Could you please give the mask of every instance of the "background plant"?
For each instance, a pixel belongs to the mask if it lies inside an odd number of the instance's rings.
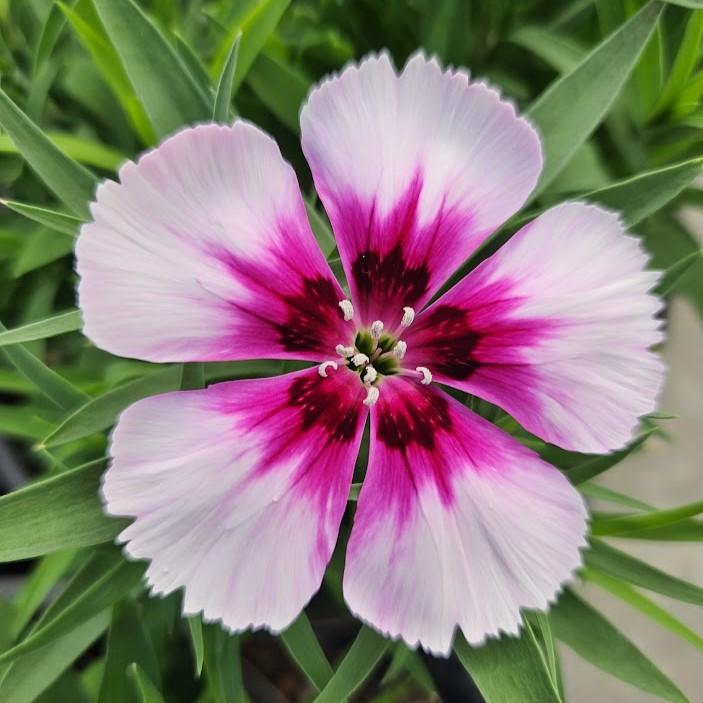
[[[491,253],[525,218],[574,195],[619,209],[652,254],[652,266],[665,270],[659,290],[664,297],[686,296],[703,315],[703,266],[697,241],[676,216],[683,204],[703,205],[701,192],[692,185],[703,164],[703,1],[615,0],[442,0],[64,0],[0,0],[0,182],[6,206],[0,217],[0,318],[11,330],[0,332],[0,455],[5,494],[0,500],[0,573],[23,575],[18,591],[0,601],[0,701],[205,702],[304,700],[339,703],[358,691],[359,700],[398,701],[429,699],[457,685],[467,701],[474,684],[488,703],[564,701],[555,639],[561,640],[589,661],[623,680],[672,702],[688,699],[617,627],[570,589],[548,616],[526,613],[523,634],[474,649],[458,638],[453,659],[443,663],[385,640],[346,614],[340,588],[342,548],[334,557],[321,592],[293,625],[277,639],[260,633],[231,636],[197,618],[181,619],[179,598],[151,599],[141,586],[142,565],[126,562],[111,541],[125,522],[103,517],[96,489],[105,464],[106,434],[118,413],[134,400],[157,393],[225,379],[277,374],[291,367],[278,361],[158,366],[116,358],[94,348],[80,335],[81,317],[75,307],[71,249],[98,180],[113,174],[118,166],[185,124],[244,116],[273,134],[298,173],[315,232],[337,272],[340,267],[325,215],[317,203],[298,141],[298,110],[313,82],[348,61],[387,46],[399,65],[419,46],[488,79],[525,110],[542,134],[547,162],[535,198],[464,266],[466,270]],[[631,604],[702,651],[703,639],[648,597],[651,591],[703,606],[703,589],[670,576],[608,544],[608,537],[703,541],[703,500],[665,511],[592,482],[663,429],[665,413],[643,419],[640,436],[625,450],[602,458],[561,451],[528,435],[508,416],[489,404],[460,397],[563,470],[587,497],[611,502],[613,511],[594,514],[583,577]],[[346,518],[340,542],[349,534]]]

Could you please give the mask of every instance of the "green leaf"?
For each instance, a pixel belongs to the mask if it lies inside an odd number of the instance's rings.
[[[573,70],[584,58],[585,50],[562,32],[557,32],[534,25],[521,25],[510,36],[510,41],[528,50],[537,56],[560,73],[566,73]]]
[[[54,477],[40,481],[0,497],[0,561],[4,562],[30,558],[66,549],[89,546],[112,540],[129,522],[108,517],[104,514],[98,493],[104,460],[99,460],[66,472]]]
[[[703,39],[703,11],[697,11],[692,13],[687,22],[683,38],[680,44],[672,67],[665,85],[654,110],[654,115],[660,114],[670,106],[684,89],[696,65]]]
[[[13,603],[16,608],[11,627],[14,637],[18,636],[29,622],[36,611],[43,603],[60,578],[65,574],[75,557],[75,550],[66,550],[47,555],[41,559],[31,573],[24,581],[20,589],[13,598]]]
[[[368,627],[364,625],[332,677],[315,699],[315,703],[337,703],[346,699],[366,680],[390,645],[390,641]]]
[[[61,611],[54,618],[42,620],[41,625],[33,630],[26,638],[9,650],[0,655],[0,665],[15,660],[19,657],[35,651],[75,629],[119,600],[140,582],[145,569],[144,564],[129,562],[120,557],[110,568],[104,569],[103,564],[99,561],[100,571],[94,569],[87,584],[82,590],[75,594],[73,598],[63,604]],[[86,578],[83,573],[81,579]]]
[[[666,526],[703,513],[703,501],[697,501],[686,505],[664,510],[656,510],[643,513],[611,516],[607,515],[594,515],[591,524],[591,534],[598,536],[623,536],[643,530]]]
[[[693,9],[703,8],[703,0],[665,0],[667,3]]]
[[[703,638],[659,605],[626,583],[602,573],[585,569],[582,573],[582,577],[588,582],[594,583],[614,595],[673,633],[687,641],[699,650],[703,651]]]
[[[564,472],[573,484],[579,484],[591,479],[613,467],[638,448],[648,439],[648,437],[659,430],[655,427],[649,427],[640,434],[636,439],[623,449],[604,456],[596,456],[581,463],[577,464]]]
[[[700,260],[703,253],[703,248],[686,255],[674,263],[665,270],[656,288],[656,292],[662,296],[668,295],[675,289],[677,284],[683,276],[694,264]]]
[[[556,636],[579,655],[597,667],[634,686],[675,703],[688,703],[686,696],[628,639],[597,611],[569,590],[562,594],[557,605],[550,610],[549,618]]]
[[[204,666],[211,695],[215,703],[242,703],[246,698],[241,675],[240,638],[226,632],[217,624],[208,624],[203,626],[204,646],[205,653]]]
[[[197,677],[200,677],[203,668],[204,658],[203,624],[200,615],[187,617],[186,620],[188,625],[193,652],[195,659],[195,672]]]
[[[539,183],[533,197],[539,194],[559,173],[579,147],[583,144],[600,122],[618,95],[648,41],[661,14],[662,6],[655,0],[651,0],[635,15],[601,43],[572,71],[553,83],[528,110],[527,115],[537,126],[541,134],[545,162]]]
[[[334,250],[336,246],[336,242],[334,236],[325,216],[319,213],[313,204],[308,199],[304,199],[306,209],[311,227],[318,243],[327,258]]]
[[[0,332],[0,347],[36,340],[45,339],[80,329],[82,325],[81,315],[79,309],[57,314],[45,319],[30,323],[14,329]]]
[[[95,6],[114,47],[158,137],[165,137],[185,125],[192,124],[208,119],[212,113],[210,99],[206,92],[196,83],[176,52],[166,41],[151,21],[132,0],[94,0]]]
[[[655,508],[633,497],[620,493],[601,485],[590,482],[584,482],[579,485],[579,489],[581,493],[589,498],[611,502],[637,510],[651,510]]]
[[[165,703],[163,698],[160,693],[146,673],[141,669],[137,663],[132,663],[127,668],[127,675],[132,682],[136,694],[140,703]]]
[[[4,200],[0,199],[1,203],[11,210],[33,221],[43,225],[57,232],[75,237],[83,221],[73,216],[43,207],[12,200]]]
[[[91,0],[80,0],[75,10],[63,3],[58,4],[83,46],[90,55],[94,65],[112,91],[143,143],[148,145],[154,143],[155,135],[147,116],[136,95],[121,61],[110,40]]]
[[[269,52],[262,51],[248,73],[246,82],[252,89],[261,102],[270,109],[273,114],[295,134],[299,133],[299,112],[310,90],[311,82],[298,71],[294,70]]]
[[[241,32],[235,36],[218,81],[214,104],[213,115],[213,121],[225,124],[228,124],[230,120],[230,107],[232,99],[233,87],[233,82],[237,64],[241,37]]]
[[[85,437],[108,428],[112,425],[121,411],[138,400],[149,396],[179,389],[181,382],[181,366],[175,365],[148,374],[140,378],[126,383],[84,403],[57,426],[42,442],[41,447],[52,448]]]
[[[1,351],[0,354],[4,354],[13,366],[50,400],[59,406],[67,410],[73,409],[77,406],[82,404],[88,399],[87,395],[77,389],[21,345],[14,345]],[[5,332],[6,328],[0,322],[0,332]]]
[[[584,555],[585,564],[589,569],[598,571],[647,589],[681,601],[703,606],[703,588],[668,574],[600,540],[591,538],[591,547]]]
[[[457,636],[454,651],[477,685],[487,703],[503,703],[509,701],[520,701],[520,703],[560,703],[560,697],[550,676],[545,661],[531,632],[526,627],[519,637],[502,636],[499,640],[492,639],[480,647],[470,647],[462,635]]]
[[[18,151],[51,191],[75,213],[80,216],[88,216],[88,203],[93,197],[96,181],[92,174],[69,157],[45,135],[39,127],[30,120],[0,88],[0,123]]]
[[[703,158],[697,158],[666,167],[639,174],[583,195],[585,199],[602,204],[620,212],[629,226],[634,226],[663,207],[681,193],[700,174],[703,167]]]
[[[300,616],[281,634],[282,639],[292,657],[306,675],[317,691],[321,691],[333,675],[333,671],[325,655],[304,611]]]
[[[49,58],[64,28],[66,20],[58,4],[52,6],[46,17],[41,33],[37,42],[33,58],[32,71],[33,76],[39,75]]]
[[[115,606],[108,636],[106,660],[97,703],[126,703],[139,700],[134,693],[134,684],[127,676],[127,668],[134,662],[147,671],[146,680],[158,680],[158,666],[153,649],[144,626],[144,618],[133,601],[125,599]]]
[[[216,76],[220,74],[225,63],[231,47],[237,35],[241,33],[241,41],[236,69],[233,82],[233,89],[235,93],[241,84],[268,37],[273,32],[284,12],[290,4],[290,0],[258,0],[244,17],[231,28],[228,34],[221,43],[214,60],[211,75]]]
[[[4,703],[32,703],[87,649],[104,633],[109,623],[109,611],[105,610],[69,633],[38,650],[19,659],[10,666],[0,682],[0,699]]]
[[[46,140],[62,152],[62,156],[73,160],[73,165],[77,162],[109,171],[114,171],[126,158],[122,153],[111,147],[75,135],[50,131],[43,133]],[[21,144],[13,142],[7,135],[0,135],[0,153],[9,154],[21,154],[29,162],[29,157],[23,152]],[[46,178],[39,171],[39,167],[43,168],[48,178],[51,174],[51,169],[45,168],[49,160],[34,152],[40,151],[34,148],[32,155],[38,166],[34,166],[30,163],[46,183]],[[92,189],[83,202],[84,206],[78,210],[71,208],[75,214],[84,218],[88,217],[88,201],[92,200]],[[57,191],[50,186],[51,190],[61,197]],[[90,171],[84,171],[92,177]]]

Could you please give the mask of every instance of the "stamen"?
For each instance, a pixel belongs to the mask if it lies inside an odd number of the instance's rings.
[[[366,383],[373,383],[376,379],[378,374],[374,367],[369,365],[366,368],[365,374],[363,380]]]
[[[335,370],[339,369],[338,368],[338,364],[334,361],[324,361],[318,368],[318,372],[321,377],[325,378],[328,376],[327,369],[331,367]]]
[[[402,340],[398,341],[393,349],[393,353],[396,358],[400,360],[404,357],[407,350],[407,343]]]
[[[415,316],[415,310],[411,307],[403,307],[403,314],[401,322],[401,326],[406,327],[410,326],[414,320]]]
[[[338,344],[335,348],[336,353],[341,357],[346,358],[352,357],[355,354],[354,347],[342,345],[343,344]]]
[[[379,339],[383,331],[384,327],[384,323],[380,320],[377,320],[372,323],[371,328],[371,334],[374,339]]]
[[[369,363],[369,358],[366,354],[360,353],[356,353],[352,358],[353,365],[358,367],[363,365]]]
[[[432,381],[432,374],[429,369],[423,366],[418,366],[415,370],[423,376],[422,381],[421,379],[421,384],[425,385],[429,385]]]
[[[344,299],[338,303],[343,313],[345,321],[349,321],[353,319],[354,315],[354,311],[353,306],[350,300]]]
[[[374,386],[369,386],[367,390],[367,395],[363,402],[363,404],[370,407],[376,403],[379,397],[379,391],[378,387]]]

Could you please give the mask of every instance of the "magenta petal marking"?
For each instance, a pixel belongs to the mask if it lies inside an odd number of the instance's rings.
[[[261,626],[278,632],[292,622],[319,586],[334,546],[344,510],[367,411],[363,404],[364,390],[356,375],[342,368],[322,378],[315,368],[270,379],[238,381],[214,385],[205,390],[173,393],[141,400],[122,413],[111,443],[112,464],[104,476],[103,493],[108,513],[136,518],[120,536],[130,557],[149,560],[146,578],[154,593],[165,594],[183,587],[185,613],[202,612],[207,620],[220,620],[232,631]]]
[[[275,142],[256,127],[240,120],[230,127],[203,125],[177,133],[134,163],[128,162],[119,171],[120,183],[107,181],[100,186],[91,209],[95,221],[82,227],[76,248],[76,267],[80,276],[79,303],[85,323],[85,333],[95,344],[115,354],[155,361],[204,361],[267,358],[325,361],[338,343],[345,342],[352,333],[336,306],[343,294],[313,236],[293,169],[283,160]]]
[[[301,113],[301,142],[318,191],[337,235],[340,254],[363,323],[379,319],[394,326],[403,306],[421,307],[455,269],[503,222],[519,209],[536,183],[541,166],[540,142],[535,131],[497,92],[482,82],[472,82],[464,71],[442,70],[437,61],[419,53],[412,56],[399,74],[386,53],[369,57],[321,83],[311,94]]]
[[[358,503],[346,558],[343,591],[351,611],[387,635],[438,654],[448,654],[457,625],[471,644],[478,644],[502,632],[516,633],[521,624],[520,608],[545,609],[581,562],[580,549],[585,546],[586,512],[582,498],[561,473],[506,434],[442,392],[407,379],[395,377],[384,381],[377,405],[372,410],[372,434],[369,465]]]
[[[590,453],[602,453],[621,447],[633,437],[639,417],[653,410],[663,378],[663,365],[648,348],[662,339],[657,318],[660,302],[649,293],[658,275],[645,269],[647,259],[638,240],[626,234],[617,216],[598,207],[577,203],[566,203],[547,211],[511,238],[504,246],[420,315],[403,335],[408,344],[407,364],[427,366],[439,380],[499,405],[532,433],[565,448]]]

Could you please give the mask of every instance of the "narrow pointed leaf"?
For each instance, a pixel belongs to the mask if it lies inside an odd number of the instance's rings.
[[[88,202],[93,198],[96,182],[95,177],[86,169],[74,161],[56,146],[42,131],[37,125],[24,114],[2,89],[0,89],[0,123],[20,154],[54,194],[61,200],[77,215],[84,216],[88,214]]]
[[[640,11],[593,49],[578,66],[551,85],[529,109],[527,115],[537,126],[542,137],[545,162],[539,183],[533,196],[539,194],[559,173],[576,151],[586,140],[598,125],[619,94],[648,41],[661,14],[662,6],[655,0],[651,0]]]
[[[204,657],[203,623],[199,615],[186,618],[189,630],[190,636],[195,662],[195,674],[199,678],[203,669]]]
[[[628,584],[602,573],[586,569],[581,573],[584,580],[595,584],[617,597],[673,633],[685,640],[698,649],[703,651],[703,638],[659,605]]]
[[[25,580],[13,600],[16,609],[11,628],[14,636],[18,636],[30,621],[32,617],[45,600],[58,581],[65,573],[75,558],[75,550],[66,550],[47,555],[41,559],[31,573]]]
[[[703,167],[703,158],[696,158],[677,164],[639,174],[635,176],[609,185],[584,195],[585,199],[602,204],[620,212],[629,226],[634,226],[650,215],[656,212],[682,192],[700,174]]]
[[[215,97],[213,113],[213,121],[225,124],[229,122],[230,107],[233,93],[233,84],[238,58],[241,33],[238,33],[233,42],[219,78]]]
[[[45,339],[80,329],[82,325],[81,315],[79,309],[57,314],[43,320],[36,321],[11,330],[0,332],[0,347],[36,340]]]
[[[594,515],[591,525],[591,531],[593,535],[623,536],[643,530],[663,527],[703,513],[703,501],[697,501],[686,505],[666,510],[657,510],[644,513],[612,516],[604,515]]]
[[[573,484],[579,484],[592,478],[606,471],[617,464],[643,444],[649,436],[658,431],[657,427],[650,427],[642,432],[637,438],[626,447],[608,455],[594,457],[576,465],[564,471]]]
[[[299,123],[299,112],[310,90],[311,82],[297,71],[288,66],[272,54],[262,51],[252,66],[247,76],[247,83],[264,105],[270,109],[276,117],[292,131],[297,134],[300,128]]]
[[[364,625],[332,677],[315,699],[315,703],[337,703],[346,699],[366,680],[390,645],[390,641],[384,638],[378,633]]]
[[[225,63],[235,37],[241,33],[242,37],[233,84],[233,89],[235,93],[243,81],[266,40],[276,27],[284,12],[290,4],[290,0],[260,0],[254,4],[249,12],[230,31],[221,44],[213,64],[213,75],[219,75]]]
[[[654,115],[659,114],[672,104],[685,87],[697,63],[703,38],[703,11],[697,11],[692,13],[686,24],[686,28],[666,83],[655,108]]]
[[[15,491],[0,498],[0,561],[4,562],[30,558],[62,550],[89,546],[112,540],[129,522],[105,516],[98,494],[100,478],[104,468],[104,461],[93,462]]]
[[[5,355],[12,365],[44,395],[57,405],[66,410],[71,410],[85,403],[89,397],[47,366],[43,362],[20,344],[3,349],[0,353]],[[0,333],[8,331],[0,322]]]
[[[12,648],[0,655],[0,664],[15,660],[19,657],[35,651],[77,628],[85,622],[114,604],[140,582],[145,568],[143,564],[125,561],[122,557],[110,568],[95,574],[95,580],[66,604],[58,615],[31,632],[29,636]]]
[[[224,631],[219,624],[207,624],[203,628],[205,659],[204,666],[212,699],[217,703],[241,703],[246,700],[242,680],[240,650],[240,638]]]
[[[48,448],[55,447],[99,432],[111,426],[121,411],[139,399],[160,393],[176,390],[180,387],[182,370],[180,366],[176,365],[150,373],[145,376],[126,383],[84,403],[63,421],[43,440],[42,445]]]
[[[126,598],[115,606],[108,636],[106,660],[97,703],[123,703],[132,700],[133,682],[126,675],[129,666],[134,662],[138,664],[142,670],[149,673],[144,675],[147,680],[158,677],[158,666],[154,652],[144,625],[144,621],[136,603]]]
[[[69,162],[91,166],[108,171],[114,171],[126,158],[123,154],[111,147],[76,135],[51,131],[47,131],[42,134],[48,142],[61,151],[63,156],[68,158]],[[9,154],[20,154],[32,165],[19,143],[15,142],[3,133],[0,137],[0,153]],[[92,191],[95,189],[91,187],[90,194],[86,196],[83,207],[77,209],[69,207],[75,214],[84,218],[88,217],[87,203],[92,199]],[[33,167],[44,181],[46,178],[39,172],[39,168],[47,165],[47,159],[36,158],[35,162],[40,165]],[[45,168],[47,178],[51,175],[51,169]],[[54,187],[49,186],[51,190],[61,197]],[[33,157],[36,150],[29,150]],[[69,205],[64,197],[63,202]],[[92,177],[91,173],[83,169],[87,173]]]
[[[81,0],[75,9],[64,3],[56,3],[67,19],[73,31],[91,57],[93,63],[117,99],[143,143],[149,145],[155,141],[154,132],[116,51],[112,45],[92,2],[88,0]]]
[[[86,651],[107,629],[110,618],[109,610],[105,610],[69,633],[34,652],[19,659],[11,665],[0,682],[0,700],[4,703],[32,703],[44,691]]]
[[[502,703],[506,701],[520,701],[520,703],[560,703],[560,697],[551,679],[544,659],[534,638],[524,629],[519,637],[502,636],[499,640],[491,639],[482,647],[470,647],[462,636],[458,635],[454,650],[461,662],[476,683],[487,703]]]
[[[129,78],[157,135],[163,137],[184,126],[208,119],[211,114],[211,104],[205,88],[197,85],[175,50],[168,44],[153,23],[132,0],[94,0],[99,15]]]
[[[132,663],[127,668],[127,675],[130,679],[133,685],[135,693],[138,697],[139,703],[165,703],[162,696],[149,677],[137,663]]]
[[[643,511],[655,510],[652,506],[637,499],[592,482],[586,482],[579,485],[579,491],[584,495],[590,498],[610,502],[637,510]]]
[[[328,256],[333,252],[336,246],[336,242],[334,236],[328,223],[309,200],[305,198],[305,204],[311,228],[324,254]]]
[[[73,216],[43,207],[12,200],[1,200],[2,204],[11,210],[18,213],[31,220],[63,234],[75,237],[83,221]]]
[[[676,285],[685,273],[695,264],[700,260],[703,254],[703,248],[686,255],[667,268],[664,272],[657,286],[656,292],[660,295],[665,296],[669,294],[675,289]]]
[[[687,703],[688,699],[670,679],[664,674],[627,638],[597,611],[568,589],[562,595],[558,603],[550,612],[549,616],[553,631],[558,638],[591,664],[634,686],[675,703]]]
[[[677,600],[703,606],[703,587],[688,582],[666,573],[600,540],[591,538],[591,548],[584,554],[585,564],[589,569],[598,571]]]
[[[285,630],[281,636],[290,654],[306,675],[315,688],[319,691],[323,689],[333,675],[333,671],[318,641],[318,640],[304,611],[292,625]]]

